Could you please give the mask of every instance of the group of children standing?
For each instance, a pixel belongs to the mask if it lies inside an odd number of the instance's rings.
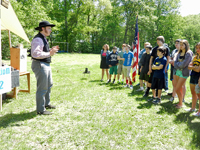
[[[122,47],[122,51],[117,52],[117,48],[118,47],[114,46],[111,53],[109,50],[109,46],[110,45],[106,44],[103,46],[103,50],[101,50],[101,62],[100,67],[102,70],[102,77],[101,81],[103,81],[104,73],[106,70],[107,78],[107,83],[110,83],[111,81],[112,74],[114,74],[114,78],[112,82],[113,83],[115,83],[116,77],[117,74],[117,79],[118,79],[117,83],[120,83],[120,75],[122,75],[122,83],[124,82],[124,78],[126,79],[126,83],[125,87],[130,87],[130,89],[133,89],[132,80],[131,82],[130,74],[131,68],[134,63],[135,62],[133,53],[130,50],[131,46],[127,44],[123,44]],[[108,74],[108,69],[110,69],[109,72]]]
[[[144,91],[143,82],[145,82],[147,87],[145,91],[143,96],[147,97],[151,88],[153,96],[147,101],[151,101],[155,104],[161,104],[161,97],[162,89],[165,89],[165,91],[168,91],[168,74],[169,64],[171,64],[171,68],[170,79],[172,82],[173,87],[171,95],[170,101],[173,102],[176,95],[178,96],[179,102],[173,106],[178,109],[182,108],[185,94],[186,90],[185,85],[187,79],[190,75],[190,88],[192,96],[192,104],[191,108],[185,111],[192,112],[196,112],[196,107],[197,99],[200,98],[200,42],[195,46],[196,50],[196,54],[193,58],[193,53],[190,49],[188,41],[186,40],[177,39],[175,42],[176,49],[172,51],[171,56],[168,46],[164,44],[164,37],[160,35],[157,39],[157,46],[152,49],[151,43],[145,42],[145,50],[141,56],[139,62],[139,70],[140,88],[136,91]],[[131,89],[133,88],[132,83],[130,77],[130,73],[131,67],[134,63],[134,56],[132,52],[130,52],[130,46],[126,44],[122,44],[122,51],[117,52],[117,47],[113,47],[113,50],[110,54],[109,49],[109,45],[105,44],[101,53],[102,82],[104,75],[104,71],[106,70],[108,80],[107,83],[111,82],[111,77],[114,72],[114,76],[113,83],[115,83],[116,76],[118,73],[118,84],[120,75],[122,74],[122,83],[125,76],[126,80],[126,84],[125,87],[129,87],[129,83]],[[194,116],[200,116],[200,101],[199,104],[199,108],[198,112],[194,113]],[[108,70],[110,67],[110,77],[108,71]]]

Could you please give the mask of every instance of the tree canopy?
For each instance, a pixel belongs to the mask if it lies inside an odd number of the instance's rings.
[[[180,0],[101,0],[36,0],[10,0],[11,3],[22,25],[30,40],[31,40],[37,32],[33,29],[37,27],[40,21],[46,20],[57,25],[53,30],[50,40],[53,45],[57,42],[68,42],[68,52],[98,53],[106,42],[110,47],[115,46],[121,47],[122,43],[127,43],[131,45],[134,39],[136,18],[138,14],[138,23],[140,35],[140,43],[142,48],[144,43],[148,41],[154,46],[156,45],[156,37],[162,34],[165,38],[165,41],[172,50],[174,47],[174,41],[179,38],[188,40],[192,50],[193,50],[196,43],[200,41],[199,33],[200,20],[199,22],[200,15],[192,15],[184,17],[181,16],[178,10],[180,6]],[[2,30],[2,41],[3,57],[9,56],[7,34]],[[30,47],[30,44],[28,44],[20,38],[13,34],[12,35],[13,46],[19,43],[23,43],[26,47]],[[67,50],[66,45],[61,45],[61,49]]]

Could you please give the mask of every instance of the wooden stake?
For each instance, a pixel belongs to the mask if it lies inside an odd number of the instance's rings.
[[[9,43],[10,49],[12,47],[11,42],[11,37],[10,30],[8,30]]]

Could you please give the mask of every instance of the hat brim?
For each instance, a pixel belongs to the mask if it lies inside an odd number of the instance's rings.
[[[50,24],[48,25],[40,26],[35,28],[35,30],[38,30],[42,27],[50,26],[51,27],[55,27],[55,25],[54,24]]]

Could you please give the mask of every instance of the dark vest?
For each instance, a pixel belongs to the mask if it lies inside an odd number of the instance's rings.
[[[42,39],[44,44],[43,51],[45,52],[49,52],[50,50],[49,51],[49,46],[45,39],[44,40],[44,36],[40,33],[39,33],[32,39],[38,38],[38,37]],[[48,63],[51,63],[51,57],[46,58],[42,59],[37,59],[32,57],[32,59],[37,60]]]

